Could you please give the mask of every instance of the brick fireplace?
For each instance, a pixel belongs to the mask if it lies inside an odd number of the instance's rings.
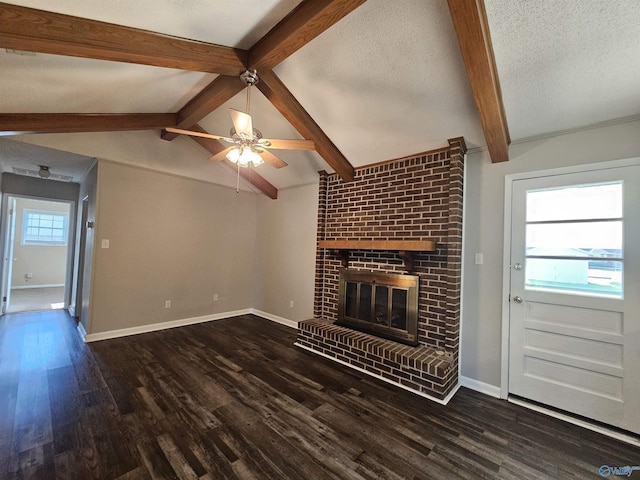
[[[318,239],[313,319],[299,323],[297,345],[418,393],[443,401],[452,393],[457,384],[459,350],[463,173],[466,148],[463,138],[449,139],[449,147],[405,158],[356,169],[354,182],[344,183],[338,175],[321,172],[319,194]],[[335,324],[338,318],[340,272],[345,270],[415,275],[419,277],[418,300],[418,340],[416,346],[407,345]]]

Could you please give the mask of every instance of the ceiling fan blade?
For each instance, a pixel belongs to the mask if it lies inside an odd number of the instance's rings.
[[[165,130],[172,133],[180,134],[205,138],[215,139],[218,140],[222,140],[233,143],[233,140],[227,137],[212,134],[193,131],[188,130],[184,130],[171,127],[166,127]]]
[[[233,109],[229,109],[231,117],[236,133],[246,135],[248,139],[253,139],[253,133],[252,120],[250,115],[246,113]]]
[[[263,150],[260,154],[264,161],[268,163],[275,168],[281,168],[287,166],[288,164],[278,157],[272,153],[267,150]]]
[[[210,161],[221,161],[225,159],[226,158],[226,154],[234,147],[229,147],[217,153],[209,158]]]
[[[315,145],[313,141],[304,139],[300,140],[296,139],[262,139],[257,143],[266,143],[266,145],[260,145],[265,147],[274,149],[297,150],[315,150]]]

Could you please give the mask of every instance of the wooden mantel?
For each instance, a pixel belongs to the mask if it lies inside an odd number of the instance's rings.
[[[322,240],[318,242],[321,248],[336,249],[340,249],[357,250],[355,249],[370,250],[427,251],[436,251],[436,243],[431,240],[421,240],[417,241],[411,240]]]
[[[341,257],[343,267],[348,269],[349,255],[350,250],[358,250],[397,251],[399,256],[404,261],[406,269],[411,273],[414,269],[414,252],[422,251],[425,252],[432,252],[436,250],[436,242],[432,240],[321,240],[318,247],[328,249],[334,251]]]

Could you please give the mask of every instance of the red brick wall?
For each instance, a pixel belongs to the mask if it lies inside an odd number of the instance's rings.
[[[461,264],[463,161],[466,148],[462,138],[449,139],[450,147],[415,156],[356,169],[354,182],[344,183],[337,174],[321,173],[319,191],[318,240],[434,240],[437,244],[436,252],[420,252],[415,255],[415,272],[420,278],[418,331],[420,345],[444,351],[453,358],[456,372],[459,344]],[[316,281],[314,303],[314,317],[333,320],[337,317],[339,270],[343,268],[339,257],[326,249],[318,248],[316,258]],[[398,273],[406,272],[404,264],[395,251],[353,250],[350,254],[349,268]]]

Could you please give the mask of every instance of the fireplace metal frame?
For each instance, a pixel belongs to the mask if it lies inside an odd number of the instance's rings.
[[[414,346],[418,345],[418,309],[419,279],[418,275],[397,274],[371,271],[341,269],[339,281],[338,316],[336,324],[351,328],[378,336]],[[347,305],[346,298],[347,283],[357,283],[357,299],[356,312],[360,312],[361,288],[362,283],[372,285],[370,312],[375,312],[375,286],[384,286],[390,289],[403,290],[407,292],[406,299],[406,330],[395,328],[390,325],[384,325],[347,315],[346,309]],[[389,318],[391,318],[392,302],[388,300]]]

